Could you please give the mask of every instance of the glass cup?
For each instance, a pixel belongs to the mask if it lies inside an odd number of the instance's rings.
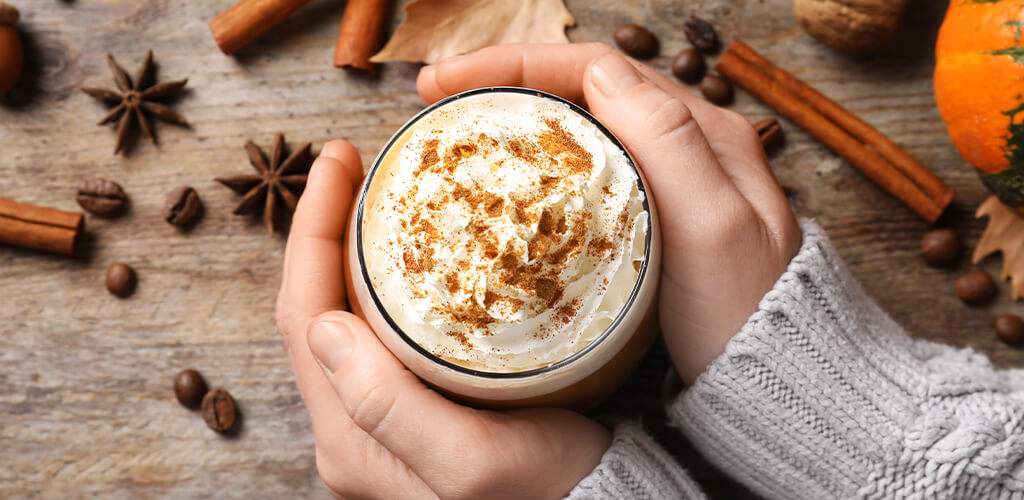
[[[344,255],[344,271],[351,311],[366,320],[379,338],[404,365],[430,386],[454,400],[479,407],[503,408],[552,406],[579,409],[592,407],[620,387],[636,368],[653,342],[657,329],[656,303],[661,261],[660,233],[656,209],[645,179],[626,149],[598,120],[578,106],[562,98],[536,90],[516,87],[493,87],[467,91],[444,99],[424,109],[401,127],[387,143],[370,168],[355,198],[346,236]],[[637,278],[628,299],[610,325],[589,344],[563,359],[543,367],[515,372],[491,371],[465,367],[435,355],[420,345],[398,326],[378,297],[365,265],[363,230],[368,211],[372,209],[379,174],[395,162],[418,122],[432,113],[461,99],[488,94],[525,94],[537,99],[549,99],[562,103],[594,125],[625,155],[638,180],[637,190],[644,194],[643,207],[648,218],[644,252]]]

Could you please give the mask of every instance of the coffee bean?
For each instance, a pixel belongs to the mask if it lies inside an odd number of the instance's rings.
[[[778,148],[783,144],[784,138],[782,132],[781,126],[777,119],[773,118],[768,118],[758,122],[753,126],[757,132],[763,146],[766,152],[771,152]]]
[[[658,52],[659,44],[657,39],[650,31],[643,27],[632,23],[623,24],[616,28],[613,37],[618,46],[627,54],[636,58],[643,59],[654,57]]]
[[[173,190],[167,197],[163,210],[163,216],[166,221],[174,226],[183,227],[188,227],[195,223],[201,214],[203,207],[197,192],[191,186],[182,186]]]
[[[208,427],[216,432],[223,433],[229,432],[235,425],[237,416],[237,410],[235,401],[229,393],[223,389],[218,388],[210,391],[203,398],[201,404],[201,414]]]
[[[83,209],[98,216],[107,217],[115,215],[123,211],[128,201],[128,197],[120,185],[115,182],[103,179],[87,179],[77,188],[76,200]]]
[[[1018,345],[1024,341],[1024,321],[1019,316],[1011,314],[1003,314],[996,317],[993,326],[998,338],[1007,344]]]
[[[105,285],[109,292],[119,297],[123,298],[129,296],[134,290],[137,282],[134,270],[126,264],[118,262],[110,266],[106,274]]]
[[[715,51],[719,46],[719,42],[717,34],[712,25],[706,21],[693,16],[690,20],[685,22],[683,28],[685,35],[692,45],[703,52],[708,53]]]
[[[733,101],[733,89],[729,82],[717,75],[708,73],[701,81],[699,87],[701,92],[707,100],[717,105],[726,105]]]
[[[688,83],[694,83],[699,82],[706,72],[706,64],[703,56],[695,49],[691,48],[682,51],[673,59],[671,69],[672,73],[681,80]]]
[[[951,229],[935,229],[925,234],[920,243],[920,249],[922,256],[928,265],[935,267],[946,267],[955,263],[960,255],[962,247],[961,241],[956,232]]]
[[[972,304],[976,304],[985,302],[991,299],[996,294],[997,290],[996,284],[989,274],[983,271],[976,270],[967,273],[958,278],[955,283],[955,289],[958,296],[965,302]]]
[[[186,369],[178,373],[175,378],[173,385],[174,393],[178,401],[184,406],[191,408],[198,408],[202,402],[203,398],[207,391],[207,385],[199,372],[193,369]]]

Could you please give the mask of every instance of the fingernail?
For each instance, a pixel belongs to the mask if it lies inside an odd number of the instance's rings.
[[[340,323],[327,321],[322,321],[312,326],[308,335],[309,346],[313,354],[329,371],[334,372],[339,368],[348,356],[352,348],[353,340],[352,334],[348,327]]]
[[[642,75],[621,55],[613,53],[603,56],[594,63],[591,72],[591,79],[597,89],[608,97],[615,97],[644,82]]]

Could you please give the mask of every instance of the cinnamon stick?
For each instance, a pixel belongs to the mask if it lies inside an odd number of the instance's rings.
[[[716,64],[716,70],[754,95],[828,146],[870,179],[900,200],[928,222],[935,222],[952,200],[955,192],[898,146],[869,125],[836,103],[787,72],[776,66],[741,41],[735,39]]]
[[[0,242],[27,248],[73,256],[78,237],[83,227],[83,218],[80,214],[26,204],[0,198]]]
[[[368,71],[374,70],[375,65],[369,61],[370,56],[379,50],[388,10],[388,0],[348,0],[339,30],[333,62],[335,67],[352,68]]]
[[[224,54],[229,55],[250,43],[267,31],[281,22],[295,11],[307,4],[311,0],[243,0],[220,14],[211,21],[209,26],[212,34],[217,44]]]

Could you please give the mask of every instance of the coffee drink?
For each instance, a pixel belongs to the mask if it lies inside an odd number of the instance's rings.
[[[419,116],[387,146],[368,176],[353,222],[357,234],[350,234],[350,281],[364,286],[350,291],[356,305],[385,342],[412,370],[441,389],[472,401],[514,400],[554,393],[583,380],[616,356],[650,316],[657,271],[652,266],[652,211],[639,174],[622,146],[587,114],[556,98],[518,89],[491,89],[460,96]],[[463,391],[460,383],[446,384],[446,368],[453,371],[474,390]],[[526,384],[485,379],[498,379],[560,380],[554,383]],[[411,347],[418,353],[413,363],[402,355]],[[563,376],[547,375],[562,370]]]

